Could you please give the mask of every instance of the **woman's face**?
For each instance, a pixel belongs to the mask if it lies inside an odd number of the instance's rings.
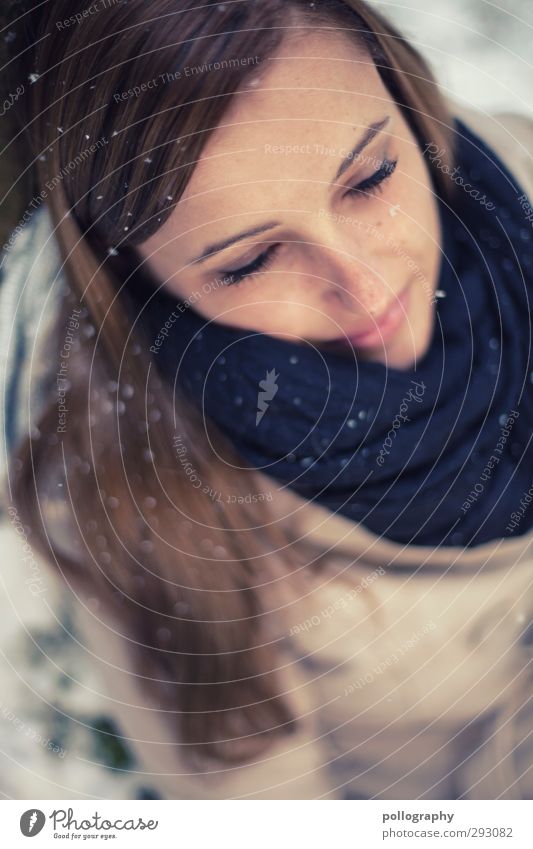
[[[233,99],[223,122],[210,137],[184,194],[167,222],[139,250],[153,272],[173,294],[190,302],[199,314],[225,324],[350,353],[352,345],[357,357],[405,369],[427,350],[434,321],[434,295],[440,262],[440,237],[438,209],[427,167],[413,135],[367,55],[342,33],[287,37],[276,57],[266,62]]]

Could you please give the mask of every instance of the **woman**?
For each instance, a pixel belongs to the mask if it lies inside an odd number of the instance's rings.
[[[463,116],[443,98],[418,52],[364,2],[236,2],[189,7],[176,1],[113,3],[84,16],[82,4],[56,0],[28,15],[34,47],[23,55],[30,86],[23,116],[38,174],[34,221],[7,250],[5,287],[26,291],[27,310],[44,317],[28,365],[31,381],[11,373],[11,393],[28,393],[7,428],[17,452],[9,477],[16,508],[38,546],[76,593],[78,626],[102,663],[122,729],[161,793],[171,798],[531,798],[526,630],[531,615],[531,364],[530,359],[531,229],[527,221],[533,128],[527,119]],[[33,241],[22,282],[19,259]]]

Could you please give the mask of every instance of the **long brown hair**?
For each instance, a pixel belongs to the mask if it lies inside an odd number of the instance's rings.
[[[364,44],[422,147],[432,143],[450,152],[450,119],[426,63],[394,28],[361,0],[268,0],[191,4],[177,0],[110,2],[97,14],[84,14],[86,0],[49,0],[24,18],[32,45],[22,58],[26,76],[32,75],[23,118],[61,253],[65,297],[54,344],[57,364],[68,326],[74,328],[65,382],[68,412],[58,426],[58,406],[54,398],[39,421],[40,440],[26,439],[21,447],[14,489],[16,505],[35,542],[68,581],[87,590],[132,639],[134,663],[148,695],[173,720],[176,735],[189,754],[243,762],[296,726],[276,676],[276,622],[279,627],[282,587],[297,585],[303,563],[288,526],[273,520],[267,502],[241,497],[262,491],[255,470],[247,469],[211,423],[207,425],[185,398],[176,395],[157,372],[140,316],[132,315],[127,289],[134,247],[158,229],[179,201],[203,148],[236,91],[278,47],[286,30],[298,26],[338,28]],[[202,487],[193,487],[176,456],[175,434]],[[219,492],[237,496],[230,506],[208,495]],[[218,73],[182,72],[203,67],[223,68]],[[434,183],[445,194],[441,171],[434,170]],[[58,482],[65,496],[57,500]]]

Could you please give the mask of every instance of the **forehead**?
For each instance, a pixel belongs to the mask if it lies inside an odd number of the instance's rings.
[[[330,161],[325,164],[328,174],[335,169],[335,145],[343,146],[347,140],[355,143],[357,135],[390,108],[390,97],[369,55],[353,37],[334,31],[309,35],[293,34],[285,38],[276,56],[266,60],[257,72],[251,70],[241,90],[233,97],[220,125],[211,136],[193,173],[182,199],[231,185],[252,175],[266,179],[279,178],[285,170],[296,173],[301,169],[303,177],[316,168],[315,157],[310,154],[325,146],[332,155],[319,157]]]
[[[394,134],[394,116],[397,109],[367,52],[352,38],[337,32],[287,36],[275,57],[256,70],[251,70],[243,90],[232,98],[219,127],[211,134],[184,192],[169,218],[140,248],[142,255],[151,256],[162,249],[171,264],[163,272],[168,275],[178,263],[201,253],[207,240],[223,239],[246,226],[253,227],[273,219],[292,220],[292,215],[320,203],[342,160],[368,127],[388,114],[392,119],[382,135]]]

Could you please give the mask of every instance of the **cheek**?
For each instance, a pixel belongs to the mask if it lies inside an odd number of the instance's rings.
[[[419,257],[426,255],[430,257],[438,249],[439,229],[438,206],[424,168],[415,176],[404,175],[396,202],[400,205],[398,215],[389,219],[391,236],[405,251],[411,252]]]
[[[308,292],[293,293],[265,292],[263,298],[257,297],[257,302],[243,303],[239,305],[226,303],[225,308],[220,304],[210,304],[211,317],[217,319],[222,323],[246,329],[283,336],[287,334],[291,338],[305,338],[321,330],[325,309],[320,296],[320,287],[311,285]]]
[[[396,184],[393,192],[401,206],[416,221],[428,224],[428,214],[431,220],[436,201],[432,181],[425,160],[414,139],[402,144],[399,153],[399,167]]]

